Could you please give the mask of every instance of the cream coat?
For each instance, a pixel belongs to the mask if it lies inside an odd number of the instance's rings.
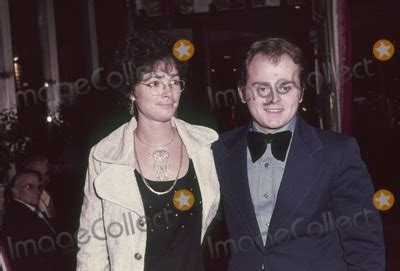
[[[144,256],[146,245],[146,237],[145,212],[134,172],[133,133],[137,125],[135,118],[132,120],[118,128],[92,148],[89,157],[89,161],[84,192],[84,198],[81,213],[78,240],[77,270],[87,270],[144,271]],[[216,213],[219,203],[219,186],[210,145],[219,137],[216,132],[208,128],[189,124],[173,117],[172,123],[176,128],[187,150],[189,156],[192,160],[198,179],[202,197],[203,206],[201,240],[203,240],[206,230]]]

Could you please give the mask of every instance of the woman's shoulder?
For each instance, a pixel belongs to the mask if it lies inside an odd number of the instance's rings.
[[[104,137],[97,143],[93,146],[96,147],[107,145],[114,144],[118,141],[121,141],[123,138],[123,136],[129,124],[129,122],[126,122],[117,128],[112,131]]]
[[[218,140],[218,133],[214,130],[208,127],[201,125],[192,124],[180,119],[174,119],[175,124],[180,134],[185,134],[189,135],[197,140],[206,144],[210,144],[215,141]]]
[[[110,163],[125,157],[132,144],[133,138],[133,128],[131,123],[129,122],[123,124],[114,130],[102,139],[96,144],[91,148],[91,153],[96,160],[110,162]]]

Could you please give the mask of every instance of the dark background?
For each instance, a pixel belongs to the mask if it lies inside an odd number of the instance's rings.
[[[264,36],[278,36],[288,39],[301,47],[308,59],[310,73],[313,66],[313,46],[309,39],[309,34],[313,24],[310,1],[304,1],[299,10],[282,2],[282,7],[222,11],[198,14],[149,17],[133,16],[133,30],[139,30],[145,28],[170,30],[183,29],[196,46],[196,53],[190,61],[187,78],[188,86],[183,94],[178,117],[197,124],[207,125],[221,132],[239,126],[247,121],[246,110],[238,103],[223,104],[220,108],[212,108],[208,94],[205,76],[209,73],[212,91],[236,89],[237,75],[244,52],[252,41]],[[350,0],[352,51],[353,65],[365,59],[371,60],[370,71],[374,75],[367,78],[352,78],[353,92],[352,113],[352,135],[357,138],[361,151],[377,190],[382,188],[389,189],[398,199],[400,190],[400,170],[398,164],[400,125],[400,60],[399,47],[400,29],[398,25],[398,5],[397,1]],[[120,92],[112,89],[102,91],[92,88],[88,94],[76,96],[62,107],[63,125],[57,126],[46,122],[46,105],[42,103],[20,103],[19,110],[20,121],[26,133],[33,139],[31,151],[43,150],[50,158],[53,172],[54,197],[59,216],[58,223],[64,229],[73,231],[77,228],[88,152],[91,146],[130,118],[125,101]],[[85,1],[71,0],[55,0],[54,4],[55,10],[60,78],[61,82],[73,82],[80,78],[91,78],[88,70],[87,35],[85,24]],[[36,1],[12,0],[10,6],[14,54],[18,55],[23,74],[24,89],[31,88],[37,90],[43,85],[42,58],[39,36],[37,6]],[[123,40],[124,35],[129,29],[129,19],[125,0],[96,0],[95,4],[100,67],[109,67],[113,61],[113,53]],[[397,201],[392,209],[382,213],[387,251],[387,271],[400,270],[400,262],[396,253],[400,248],[399,205]],[[317,106],[315,89],[308,84],[305,99],[299,111],[307,121],[317,126]],[[391,60],[386,62],[378,62],[372,54],[372,45],[382,37],[394,43],[397,51]],[[207,70],[207,60],[211,70]]]

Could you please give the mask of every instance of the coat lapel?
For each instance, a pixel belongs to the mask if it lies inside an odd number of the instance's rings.
[[[132,118],[130,122],[123,125],[101,141],[95,148],[93,156],[95,160],[107,164],[107,168],[102,171],[96,178],[94,182],[97,195],[105,200],[131,210],[144,217],[144,211],[139,189],[134,172],[135,167],[136,169],[134,154],[134,142],[133,133],[137,126],[136,118]],[[190,158],[199,160],[212,154],[204,153],[204,150],[209,150],[211,143],[218,139],[218,134],[209,128],[189,124],[179,119],[173,118],[172,125],[176,126],[178,132],[184,144]],[[215,177],[211,179],[210,175],[205,174],[206,178],[199,179],[201,188],[205,187],[204,182],[212,182],[216,185],[213,187],[207,183],[207,190],[202,189],[203,202],[203,220],[205,222],[215,198],[219,199],[218,192],[218,183]],[[203,177],[201,170],[205,171],[209,174],[208,170],[215,165],[211,160],[207,163],[203,161],[201,168],[196,165],[196,172]],[[200,161],[193,161],[195,165]],[[203,196],[204,192],[208,196]]]
[[[144,211],[142,201],[137,199],[140,199],[140,192],[135,177],[134,170],[132,167],[124,165],[112,165],[98,175],[94,182],[96,193],[103,199],[135,212],[140,216],[144,216]]]
[[[227,151],[225,156],[219,161],[220,171],[223,176],[221,179],[225,184],[228,190],[238,209],[241,216],[257,246],[261,249],[263,248],[262,240],[255,213],[251,197],[249,186],[247,168],[247,133],[249,125],[238,132],[237,137],[227,144],[226,143]]]
[[[313,184],[317,179],[318,172],[321,170],[323,161],[317,159],[313,156],[315,152],[322,148],[322,144],[316,134],[313,128],[307,124],[299,117],[296,127],[288,156],[284,173],[278,193],[277,200],[273,213],[270,224],[266,246],[267,248],[273,245],[273,238],[274,234],[280,227],[284,227],[296,211],[297,207],[301,204],[302,200],[309,194]]]

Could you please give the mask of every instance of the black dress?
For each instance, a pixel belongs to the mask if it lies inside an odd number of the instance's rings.
[[[190,159],[189,168],[187,174],[178,180],[174,188],[168,194],[158,195],[149,190],[144,183],[138,171],[135,171],[136,178],[142,198],[145,211],[147,226],[147,242],[145,256],[145,271],[204,271],[201,253],[202,203],[200,190],[194,168]],[[168,190],[174,181],[146,181],[154,190],[162,192]]]

